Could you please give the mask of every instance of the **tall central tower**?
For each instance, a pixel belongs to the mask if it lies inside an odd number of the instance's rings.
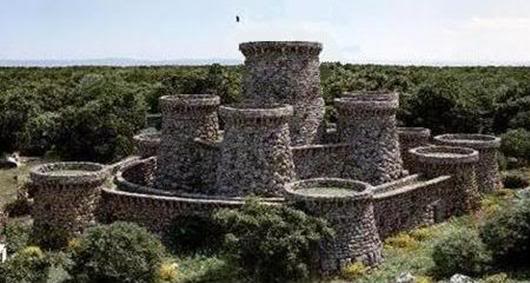
[[[245,71],[243,77],[243,98],[245,103],[251,103],[255,105],[287,104],[292,105],[294,111],[290,126],[291,141],[292,145],[305,145],[319,142],[322,132],[322,123],[325,111],[325,107],[320,88],[319,55],[323,46],[317,42],[277,41],[262,41],[260,42],[249,42],[240,44],[239,48],[245,57]]]

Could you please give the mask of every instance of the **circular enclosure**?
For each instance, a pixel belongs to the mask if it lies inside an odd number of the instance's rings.
[[[139,154],[143,157],[155,156],[160,146],[161,136],[160,132],[151,132],[149,133],[142,133],[134,136],[133,139],[135,142]]]
[[[446,134],[435,136],[434,139],[437,142],[443,144],[455,146],[461,146],[473,148],[477,149],[488,148],[496,148],[500,147],[501,139],[492,135],[476,134],[457,133],[455,134]]]
[[[470,148],[461,147],[443,146],[426,146],[414,148],[408,151],[419,161],[426,163],[468,163],[477,162],[479,156],[478,151]]]
[[[292,116],[293,112],[293,108],[291,105],[283,104],[271,105],[267,106],[259,105],[259,106],[251,104],[233,104],[235,105],[221,106],[219,109],[219,113],[223,118],[227,117],[243,119],[259,119],[278,118],[282,118]]]
[[[400,136],[415,137],[430,137],[431,132],[430,129],[422,127],[398,127],[397,129],[398,133]]]
[[[376,110],[393,110],[399,108],[399,94],[396,92],[389,92],[375,91],[371,92],[364,91],[360,92],[352,92],[344,93],[343,96],[334,100],[336,108],[347,109],[353,109]]]
[[[310,179],[293,182],[286,185],[286,192],[293,197],[306,200],[314,200],[355,199],[368,198],[372,196],[372,186],[367,183],[348,179],[332,178],[313,178],[315,179]]]
[[[101,164],[89,162],[59,162],[55,163],[49,163],[34,167],[30,173],[30,177],[33,183],[38,184],[46,183],[69,184],[96,183],[103,183],[110,174],[111,169],[107,166]]]
[[[212,94],[177,94],[175,95],[169,95],[163,96],[159,98],[160,104],[168,104],[177,106],[178,105],[185,106],[189,105],[190,106],[212,106],[220,104],[220,97]]]

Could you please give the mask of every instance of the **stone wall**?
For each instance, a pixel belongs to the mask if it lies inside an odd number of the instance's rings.
[[[219,126],[217,110],[221,99],[217,96],[205,94],[178,95],[164,96],[160,98],[160,107],[163,115],[161,143],[158,158],[158,167],[156,185],[160,189],[185,191],[190,189],[194,192],[201,192],[206,189],[202,178],[202,174],[205,169],[199,154],[197,154],[195,139],[199,138],[205,141],[209,141],[214,142],[218,140],[218,130]],[[213,171],[216,168],[208,168]]]
[[[33,168],[30,173],[30,178],[32,185],[34,202],[32,208],[33,225],[34,233],[39,235],[41,242],[46,243],[56,241],[57,233],[61,233],[61,236],[79,234],[89,225],[95,223],[96,211],[98,205],[101,187],[110,174],[110,167],[95,163],[83,162],[63,162],[41,165]]]
[[[334,100],[338,115],[337,129],[341,142],[351,144],[351,153],[345,167],[343,177],[364,181],[374,185],[378,185],[398,179],[404,174],[402,166],[396,123],[396,113],[399,103],[397,93],[376,93],[350,94]]]
[[[243,88],[242,95],[244,102],[262,105],[277,104],[291,104],[294,109],[294,115],[290,124],[291,137],[293,145],[302,145],[316,143],[320,140],[322,132],[322,123],[325,111],[323,98],[321,96],[320,84],[319,55],[322,49],[322,44],[315,42],[278,42],[249,42],[240,44],[239,48],[245,57],[243,77]]]
[[[460,147],[438,146],[430,146],[426,147],[420,147],[410,150],[417,166],[416,170],[427,178],[434,178],[445,175],[452,176],[449,182],[444,183],[441,189],[440,200],[435,209],[440,219],[446,219],[452,216],[457,216],[472,212],[479,208],[479,204],[480,198],[477,185],[475,167],[478,161],[479,156],[477,151],[469,148]]]
[[[441,188],[447,186],[452,176],[441,176],[433,179],[425,180],[418,175],[412,175],[402,179],[389,183],[378,186],[374,188],[374,204],[375,216],[380,237],[383,239],[393,234],[409,230],[424,225],[430,225],[434,223],[434,213],[432,204],[440,199],[440,194]]]
[[[479,152],[479,161],[477,165],[477,178],[479,190],[482,193],[488,193],[496,190],[502,188],[502,182],[500,176],[497,159],[498,151],[501,144],[501,139],[495,136],[478,134],[445,134],[443,135],[435,136],[434,139],[437,144],[466,147],[474,149]]]
[[[413,163],[414,159],[413,159],[408,151],[413,148],[422,146],[426,146],[430,143],[431,133],[429,129],[420,127],[399,127],[397,131],[398,131],[399,143],[401,156],[403,163],[403,167],[409,171],[409,173],[415,173],[415,167],[416,167]]]
[[[294,165],[290,145],[290,138],[288,122],[293,112],[293,107],[286,105],[267,108],[255,108],[251,105],[239,105],[235,106],[221,106],[220,114],[225,123],[224,137],[221,146],[221,160],[218,167],[217,188],[217,194],[225,196],[247,196],[252,194],[257,196],[270,197],[283,195],[285,184],[292,181],[295,177]]]
[[[344,166],[345,158],[349,153],[350,149],[348,144],[327,144],[323,145],[315,145],[295,146],[291,148],[297,177],[302,180],[305,179],[323,177],[341,177]]]
[[[321,272],[328,274],[336,273],[351,262],[361,262],[368,265],[375,265],[382,261],[382,248],[375,221],[372,188],[369,184],[351,180],[328,178],[318,178],[295,182],[288,185],[286,189],[288,193],[287,200],[312,215],[326,219],[336,233],[335,238],[325,240],[321,242],[319,263]]]

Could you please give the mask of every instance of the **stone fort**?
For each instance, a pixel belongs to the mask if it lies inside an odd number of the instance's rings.
[[[94,222],[131,221],[163,235],[174,219],[184,215],[208,215],[220,208],[237,208],[243,204],[245,197],[253,196],[270,205],[296,205],[312,215],[326,219],[336,231],[336,238],[322,241],[318,255],[319,268],[323,274],[334,273],[350,262],[359,261],[372,266],[382,262],[382,239],[398,232],[442,221],[450,217],[471,212],[477,208],[482,194],[496,190],[500,185],[496,157],[500,139],[493,136],[477,134],[446,134],[432,138],[428,128],[397,127],[396,112],[399,106],[399,94],[392,91],[345,93],[333,102],[339,118],[335,126],[324,122],[325,107],[320,88],[319,57],[323,45],[316,42],[249,42],[240,44],[239,49],[245,57],[241,104],[221,105],[219,97],[209,94],[177,94],[161,97],[162,128],[160,132],[140,134],[134,137],[139,154],[111,166],[85,162],[69,162],[45,164],[31,170],[31,185],[34,189],[34,229],[62,228],[72,233],[79,233]],[[112,176],[114,183],[111,187],[106,181]]]

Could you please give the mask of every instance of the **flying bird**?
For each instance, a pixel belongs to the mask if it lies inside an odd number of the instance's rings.
[[[236,16],[236,22],[239,23],[240,22],[240,18],[237,14]]]

